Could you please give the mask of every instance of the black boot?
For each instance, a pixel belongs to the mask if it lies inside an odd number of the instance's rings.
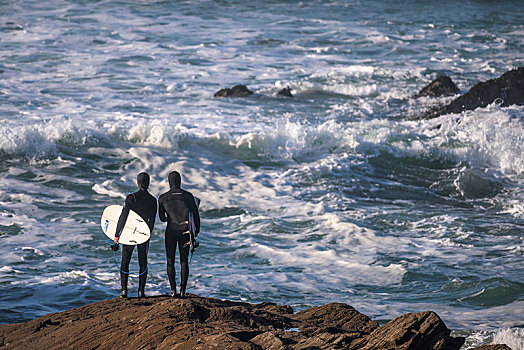
[[[122,290],[119,297],[122,298],[127,298],[127,290],[123,289],[125,290]]]
[[[180,289],[181,289],[180,294],[180,298],[183,299],[187,298],[186,291],[186,286],[181,286]]]

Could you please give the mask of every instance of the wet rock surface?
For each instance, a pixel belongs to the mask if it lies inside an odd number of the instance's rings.
[[[453,113],[460,113],[467,110],[473,110],[480,107],[485,107],[494,102],[498,102],[501,106],[520,105],[524,105],[524,67],[521,67],[504,73],[501,77],[476,84],[469,91],[455,99],[445,106],[438,107],[427,112],[415,119],[431,119],[443,115]]]
[[[438,350],[458,349],[464,344],[465,338],[454,338],[449,336],[451,332],[437,314],[431,311],[406,314],[396,318],[383,326],[375,330],[369,335],[367,343],[361,349],[392,349],[403,348],[401,349]]]
[[[237,85],[232,88],[224,88],[215,93],[214,96],[215,98],[226,97],[245,97],[249,96],[253,94],[254,93],[250,90],[244,85]]]
[[[378,323],[346,304],[332,303],[294,313],[292,308],[271,303],[251,304],[194,296],[187,299],[173,299],[166,296],[106,300],[58,313],[53,313],[25,323],[0,325],[0,347],[7,349],[61,349],[65,348],[86,349],[117,349],[121,348],[162,349],[350,349],[459,349],[465,339],[449,337],[450,331],[436,314],[430,311],[403,315],[380,327]]]
[[[277,96],[288,97],[293,97],[293,95],[290,88],[288,87],[281,89],[277,94]]]
[[[420,91],[415,97],[434,97],[449,96],[460,93],[460,91],[458,88],[448,76],[440,76],[434,80]]]

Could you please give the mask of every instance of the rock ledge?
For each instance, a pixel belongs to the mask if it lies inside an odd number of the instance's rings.
[[[191,295],[189,299],[173,299],[166,296],[159,296],[140,299],[135,298],[106,300],[58,313],[53,313],[25,323],[0,325],[0,348],[11,349],[61,349],[65,348],[86,349],[115,349],[119,348],[140,349],[251,349],[409,349],[458,350],[464,342],[464,338],[450,338],[450,331],[438,315],[430,311],[403,315],[382,326],[347,304],[333,303],[308,309],[295,313],[290,306],[283,306],[272,303],[252,304],[208,298]]]

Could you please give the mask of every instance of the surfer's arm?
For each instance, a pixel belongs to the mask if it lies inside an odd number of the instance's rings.
[[[128,217],[130,209],[130,205],[132,197],[132,195],[128,195],[125,201],[125,204],[123,208],[117,224],[115,235],[115,237],[119,237],[123,229]]]
[[[162,222],[166,222],[167,221],[167,217],[165,209],[162,202],[162,197],[160,197],[158,203],[158,210],[159,218]]]
[[[196,233],[195,231],[195,236],[199,234],[200,228],[200,218],[198,209],[195,204],[194,211],[194,218]]]
[[[152,216],[151,221],[152,219],[150,230],[152,233],[154,225],[155,224],[156,214],[158,211],[158,203],[155,198],[154,205],[154,209],[155,207],[154,212],[155,214]]]

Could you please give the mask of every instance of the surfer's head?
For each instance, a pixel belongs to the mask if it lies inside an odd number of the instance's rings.
[[[147,190],[149,186],[150,182],[150,178],[149,174],[145,173],[146,172],[141,172],[137,177],[137,184],[140,190]]]
[[[171,171],[173,172],[169,173],[168,178],[169,184],[171,188],[180,188],[181,184],[181,178],[180,173],[176,171]]]

